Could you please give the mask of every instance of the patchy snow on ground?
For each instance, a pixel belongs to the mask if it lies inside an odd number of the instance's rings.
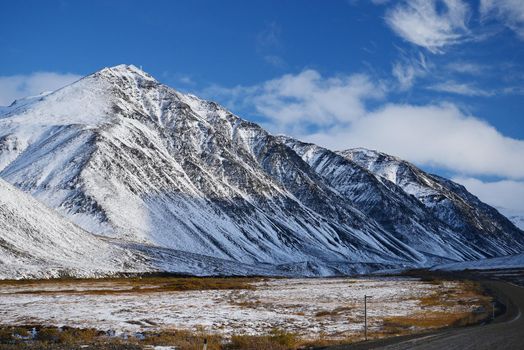
[[[297,333],[304,337],[313,338],[320,336],[343,337],[362,331],[364,320],[364,295],[373,296],[368,302],[368,323],[371,329],[379,329],[384,317],[409,315],[420,311],[419,298],[433,294],[438,288],[458,288],[458,282],[444,282],[443,286],[412,279],[398,278],[351,279],[347,278],[331,278],[327,279],[269,279],[254,283],[256,289],[137,293],[127,291],[116,294],[92,293],[111,288],[110,282],[94,281],[87,288],[84,282],[79,289],[74,282],[20,284],[0,286],[0,324],[39,324],[53,326],[91,327],[106,331],[113,330],[119,333],[181,329],[204,329],[209,332],[225,335],[242,334],[256,335],[268,333],[275,328]]]

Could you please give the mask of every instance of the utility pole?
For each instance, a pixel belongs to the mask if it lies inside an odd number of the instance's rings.
[[[373,297],[371,296],[365,295],[364,298],[364,319],[365,323],[364,328],[365,334],[365,338],[366,342],[368,340],[367,335],[367,299],[371,299]]]

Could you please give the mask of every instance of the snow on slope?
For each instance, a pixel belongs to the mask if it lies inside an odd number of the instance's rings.
[[[465,239],[439,220],[419,201],[395,184],[373,174],[352,161],[336,153],[313,144],[303,143],[288,137],[282,137],[282,140],[297,152],[322,177],[333,187],[347,198],[355,206],[394,232],[398,238],[408,245],[426,253],[441,256],[446,256],[457,260],[482,258],[491,252],[480,246],[472,245]]]
[[[293,275],[285,269],[277,270],[273,265],[250,265],[168,249],[118,240],[109,240],[101,238],[83,230],[33,198],[0,179],[0,279],[41,278],[50,278],[70,276],[81,277],[91,277],[108,276],[123,273],[141,273],[167,271],[178,273],[204,276],[215,275]],[[326,274],[342,274],[334,268]],[[307,270],[299,275],[308,275]]]
[[[439,220],[461,235],[472,244],[486,251],[488,256],[495,256],[519,253],[523,251],[524,232],[519,229],[509,220],[495,209],[482,202],[460,185],[444,178],[426,173],[416,167],[412,164],[395,157],[380,152],[364,149],[353,149],[338,153],[367,169],[378,177],[392,182],[417,199]]]
[[[111,245],[74,225],[26,194],[0,179],[0,278],[42,277],[73,276],[96,276],[122,272],[147,271],[148,267],[144,263],[144,257],[121,248]]]
[[[453,271],[470,269],[471,270],[482,270],[501,269],[505,269],[524,268],[524,253],[518,254],[487,259],[472,261],[461,262],[438,265],[432,268],[434,270],[442,270]]]
[[[422,197],[413,197],[409,186],[372,175],[366,166],[326,150],[310,150],[269,134],[257,125],[241,119],[215,103],[180,93],[158,82],[149,75],[133,66],[121,65],[104,69],[50,94],[8,107],[0,117],[0,176],[90,232],[110,237],[112,243],[149,258],[156,269],[202,273],[240,273],[276,271],[281,274],[320,275],[365,272],[375,268],[427,266],[446,261],[461,260],[511,253],[524,246],[520,231],[510,231],[491,242],[489,237],[477,242],[453,223],[467,221],[480,203],[468,202],[471,207],[454,213],[459,219],[449,222],[440,217]],[[329,166],[317,161],[322,153],[329,159]],[[492,215],[494,225],[500,225],[501,218]],[[485,234],[479,227],[475,234]]]

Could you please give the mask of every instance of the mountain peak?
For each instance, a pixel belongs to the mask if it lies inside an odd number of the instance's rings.
[[[156,82],[156,80],[149,74],[140,68],[139,68],[134,65],[121,64],[114,66],[110,67],[106,67],[93,74],[98,75],[106,77],[128,77],[139,78],[147,80]]]

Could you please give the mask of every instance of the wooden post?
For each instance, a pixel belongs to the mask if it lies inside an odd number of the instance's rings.
[[[368,340],[367,335],[367,299],[369,299],[373,297],[371,296],[365,295],[364,298],[364,313],[365,323],[364,328],[365,334],[365,338],[366,342]]]

